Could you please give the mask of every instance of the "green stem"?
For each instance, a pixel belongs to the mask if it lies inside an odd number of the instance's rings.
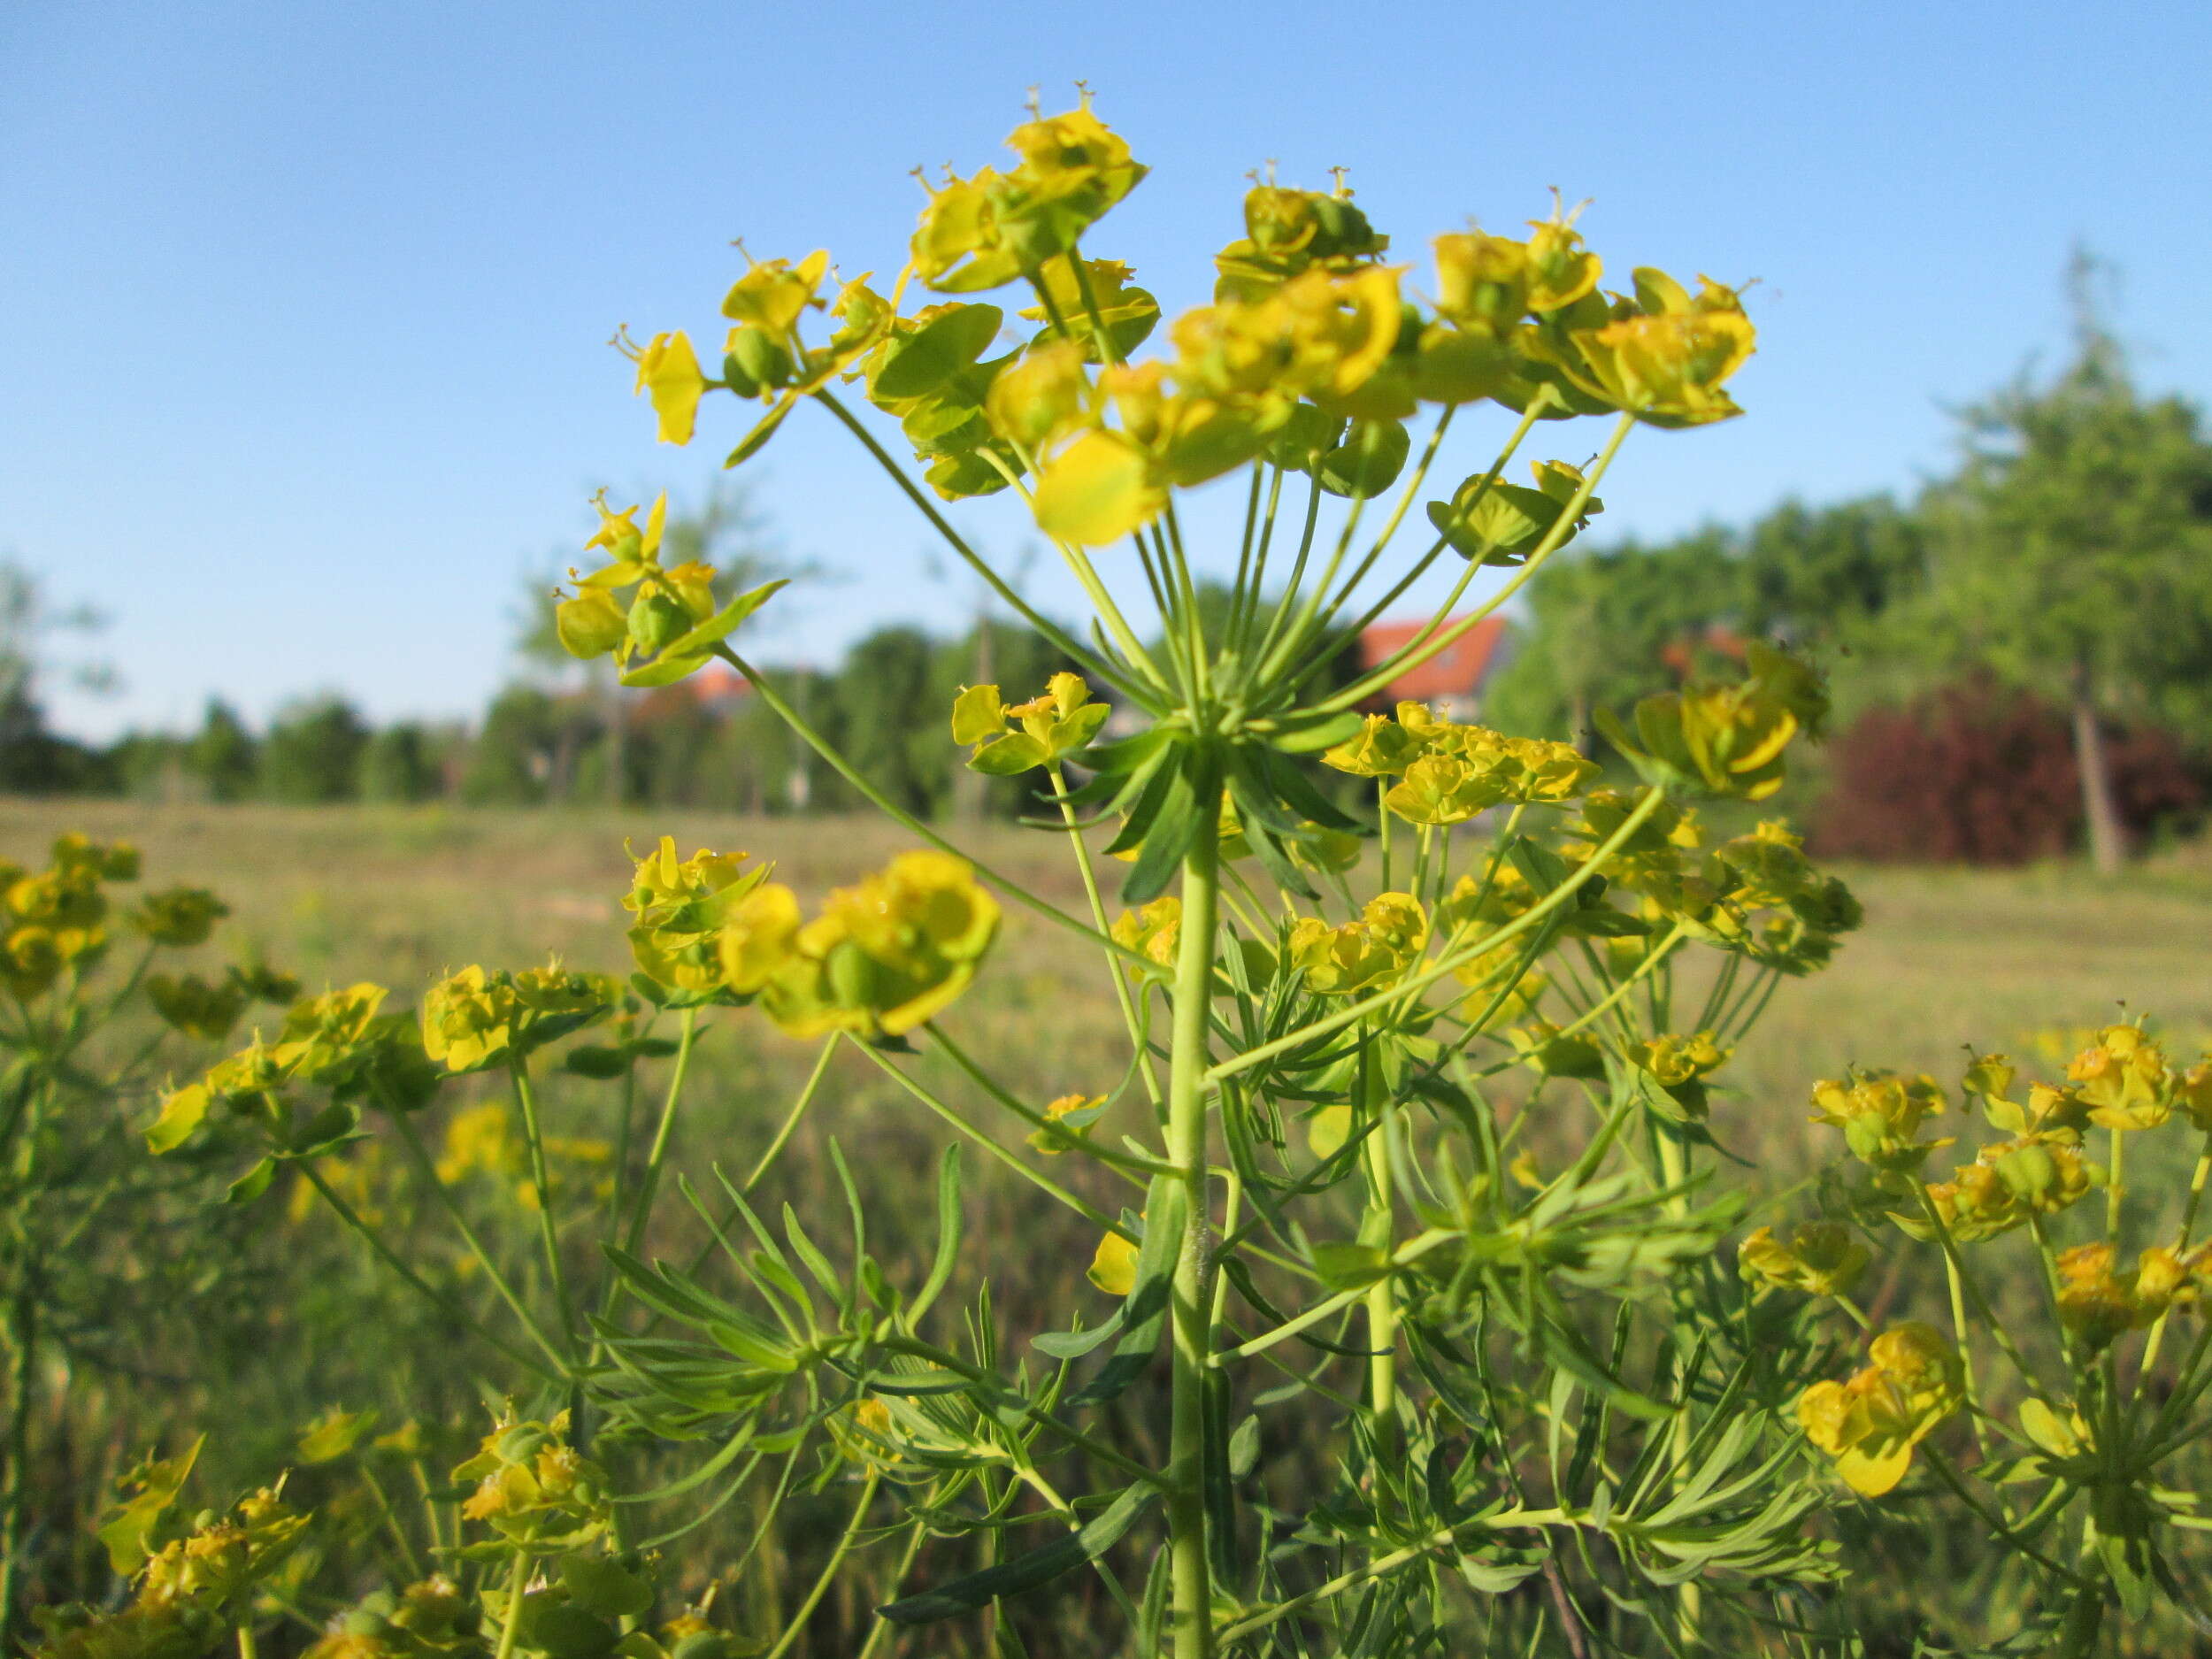
[[[1217,842],[1211,834],[1201,834],[1185,861],[1179,951],[1172,999],[1168,1136],[1169,1161],[1179,1168],[1185,1202],[1185,1232],[1172,1280],[1171,1406],[1166,1503],[1170,1535],[1171,1610],[1170,1619],[1174,1659],[1210,1659],[1215,1650],[1210,1563],[1203,1483],[1207,1434],[1205,1403],[1211,1239],[1207,1219],[1207,1048],[1217,926]]]
[[[681,1010],[678,1044],[662,1109],[625,1234],[624,1249],[635,1256],[649,1219],[677,1117],[679,1104],[695,1042],[698,1010],[695,1007]]]
[[[803,1632],[807,1623],[830,1587],[850,1549],[883,1478],[879,1471],[872,1469],[864,1480],[863,1489],[851,1517],[807,1597],[795,1612],[777,1642],[768,1651],[764,1659],[781,1659]]]
[[[807,1081],[794,1105],[778,1128],[773,1137],[740,1187],[740,1196],[747,1196],[776,1161],[817,1094],[836,1046],[834,1039],[826,1043]]]
[[[823,389],[813,396],[854,434],[954,551],[990,587],[995,595],[1072,660],[1134,695],[1135,683],[1026,603],[955,530],[864,425],[830,393]],[[1164,688],[1156,669],[1139,649],[1131,664],[1151,680],[1156,689]]]
[[[1207,1073],[1206,1081],[1213,1083],[1307,1044],[1354,1022],[1378,1009],[1425,988],[1464,964],[1486,955],[1505,941],[1544,923],[1551,913],[1571,900],[1583,885],[1604,870],[1613,856],[1655,811],[1664,796],[1657,788],[1649,788],[1616,831],[1568,879],[1528,910],[1480,941],[1448,949],[1419,972],[1283,1036],[1256,1046],[1217,1065]]]
[[[883,1071],[932,1111],[973,1141],[1008,1167],[1102,1230],[1122,1232],[1120,1225],[1105,1212],[1030,1167],[987,1133],[973,1125],[871,1047],[854,1039],[855,1046]]]
[[[552,1378],[565,1377],[565,1365],[550,1371],[537,1359],[490,1332],[465,1310],[427,1283],[370,1227],[347,1201],[331,1187],[311,1159],[300,1159],[297,1164],[303,1176],[336,1213],[343,1224],[363,1240],[380,1262],[449,1318],[476,1333],[511,1359],[535,1373]]]
[[[5,1490],[0,1496],[0,1652],[16,1653],[21,1631],[19,1578],[24,1555],[23,1540],[30,1489],[28,1476],[31,1409],[36,1378],[35,1354],[38,1339],[38,1310],[35,1282],[27,1261],[11,1302],[8,1333],[10,1347]]]
[[[1110,926],[1089,850],[1074,807],[1066,798],[1068,794],[1064,770],[1058,759],[1048,761],[1048,769],[1064,825],[1067,828],[1094,926],[1101,934],[1110,936]],[[1125,1029],[1148,1098],[1156,1110],[1163,1098],[1126,978],[1118,959],[1112,952],[1107,954],[1107,964]]]
[[[435,1195],[493,1286],[529,1334],[559,1371],[566,1372],[569,1359],[549,1338],[491,1255],[447,1185],[438,1177],[434,1164],[410,1114],[395,1111],[390,1115],[425,1186]]]
[[[1362,1146],[1368,1175],[1367,1203],[1359,1234],[1359,1242],[1388,1256],[1394,1244],[1394,1177],[1392,1110],[1370,1045],[1364,1045],[1361,1064],[1363,1106],[1375,1124]],[[1369,1404],[1377,1459],[1386,1463],[1395,1458],[1401,1443],[1397,1417],[1397,1355],[1399,1320],[1395,1274],[1385,1274],[1368,1287],[1365,1297],[1368,1333]]]
[[[1558,519],[1516,574],[1477,610],[1453,624],[1428,630],[1362,678],[1315,706],[1320,710],[1333,712],[1353,707],[1403,674],[1440,655],[1500,608],[1529,580],[1571,534],[1572,525],[1636,422],[1634,417],[1624,413],[1580,488],[1562,510]]]
[[[572,1354],[577,1343],[575,1312],[559,1243],[550,1178],[535,1092],[528,1079],[526,1061],[518,1057],[508,1069],[523,1126],[533,1180],[536,1188],[541,1240],[558,1308],[564,1340]],[[572,1380],[572,1409],[580,1403],[580,1384]]]
[[[527,1555],[518,1550],[509,1576],[504,1612],[495,1659],[512,1659],[518,1636],[529,1563]]]
[[[835,770],[856,792],[894,820],[930,844],[968,863],[979,876],[1036,913],[1102,948],[1149,975],[1158,973],[1156,964],[1032,894],[1018,883],[992,869],[900,807],[859,773],[833,747],[801,718],[790,703],[751,665],[723,644],[717,644],[712,651],[739,672],[792,731]]]

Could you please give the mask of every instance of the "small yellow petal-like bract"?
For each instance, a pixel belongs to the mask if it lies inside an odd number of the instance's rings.
[[[1087,1275],[1095,1286],[1111,1294],[1125,1297],[1134,1290],[1138,1246],[1117,1233],[1110,1232],[1102,1238]]]
[[[658,421],[657,441],[679,445],[688,444],[694,434],[697,407],[707,386],[691,343],[684,332],[656,334],[639,355],[636,392],[649,392]]]
[[[1088,547],[1113,543],[1152,521],[1166,505],[1166,491],[1155,477],[1152,461],[1132,441],[1114,432],[1092,432],[1081,437],[1041,472],[1033,507],[1036,524],[1048,534]]]

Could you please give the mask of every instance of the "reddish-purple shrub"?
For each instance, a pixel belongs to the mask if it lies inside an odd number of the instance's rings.
[[[1906,708],[1870,710],[1835,741],[1832,787],[1814,814],[1813,845],[1824,856],[1875,860],[2013,864],[2064,854],[2078,843],[2085,819],[2070,722],[2064,714],[2031,696],[1980,682],[1946,687]],[[2195,810],[2206,798],[2201,777],[2170,734],[2154,727],[2108,734],[2115,795],[2126,827],[2139,838],[2162,818]]]

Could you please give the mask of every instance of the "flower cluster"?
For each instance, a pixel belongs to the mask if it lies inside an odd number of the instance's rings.
[[[1822,735],[1829,709],[1828,696],[1816,672],[1799,659],[1755,640],[1747,645],[1747,677],[1738,682],[1694,682],[1680,690],[1647,696],[1635,706],[1633,734],[1601,710],[1597,718],[1609,740],[1654,780],[1674,788],[1756,801],[1772,796],[1786,780],[1786,749],[1800,733],[1816,740]]]
[[[1307,988],[1320,995],[1341,995],[1379,989],[1401,978],[1421,956],[1429,938],[1428,919],[1420,903],[1407,893],[1385,893],[1368,902],[1358,918],[1333,928],[1316,918],[1301,918],[1292,926],[1287,946],[1289,961],[1303,973]]]
[[[952,717],[953,741],[975,749],[967,764],[975,772],[993,776],[1013,776],[1041,765],[1054,765],[1087,748],[1110,711],[1107,704],[1090,701],[1087,683],[1072,672],[1053,674],[1045,693],[1022,704],[1006,706],[995,684],[964,687],[956,698]]]
[[[411,1016],[382,1011],[386,988],[365,982],[295,1002],[272,1041],[257,1033],[251,1043],[209,1068],[198,1080],[165,1093],[156,1121],[146,1131],[147,1146],[157,1154],[173,1152],[195,1138],[214,1110],[257,1125],[272,1152],[281,1155],[327,1148],[351,1133],[357,1102],[368,1100],[393,1111],[412,1110],[426,1103],[439,1080]],[[300,1087],[326,1091],[332,1106],[301,1120],[289,1097]],[[265,995],[286,987],[267,982],[257,993]]]
[[[451,1471],[452,1485],[471,1489],[461,1509],[465,1518],[487,1523],[506,1544],[539,1555],[573,1550],[607,1535],[611,1525],[613,1496],[603,1471],[569,1443],[566,1412],[546,1421],[519,1419],[510,1411],[500,1416],[475,1454]]]
[[[604,975],[570,971],[556,963],[541,969],[489,972],[477,964],[464,969],[428,989],[423,1001],[420,1044],[427,1057],[455,1074],[518,1063],[534,1049],[609,1015],[618,997],[614,983]]]
[[[1323,754],[1324,764],[1356,777],[1397,779],[1383,795],[1386,806],[1401,818],[1423,826],[1443,826],[1465,823],[1489,808],[1502,804],[1564,804],[1582,794],[1597,775],[1597,768],[1570,744],[1547,740],[1510,737],[1483,726],[1446,721],[1420,703],[1406,702],[1391,716],[1369,715],[1356,734]]]
[[[714,568],[696,559],[665,567],[660,558],[666,518],[666,495],[657,496],[642,529],[634,522],[638,506],[611,511],[603,493],[595,502],[602,524],[585,547],[603,549],[608,563],[588,574],[569,572],[577,591],[556,605],[556,627],[564,649],[581,659],[612,657],[627,686],[669,684],[698,668],[713,649],[784,584],[773,581],[720,606]]]
[[[1738,1248],[1740,1274],[1747,1282],[1819,1296],[1847,1295],[1870,1260],[1870,1251],[1847,1225],[1838,1222],[1816,1221],[1797,1225],[1786,1240],[1777,1236],[1770,1227],[1762,1226],[1746,1238]]]
[[[103,886],[137,879],[140,856],[126,843],[102,847],[73,832],[56,839],[48,867],[35,872],[0,862],[0,985],[19,1001],[28,1002],[48,990],[65,971],[81,972],[96,963],[108,944],[109,901]],[[198,940],[171,941],[156,938],[155,942],[197,943]]]
[[[884,870],[829,894],[817,917],[806,920],[793,890],[753,873],[739,876],[734,860],[703,852],[679,864],[671,843],[642,864],[632,905],[640,918],[632,938],[646,975],[672,987],[715,991],[733,1000],[754,1000],[782,1030],[803,1038],[845,1031],[871,1040],[902,1035],[930,1019],[966,989],[996,933],[1002,911],[964,861],[941,852],[918,849],[896,856]]]
[[[689,442],[703,396],[718,388],[772,405],[730,458],[741,462],[774,432],[795,400],[857,371],[872,402],[898,420],[933,488],[948,499],[993,493],[1033,473],[1033,511],[1041,528],[1071,543],[1104,546],[1147,526],[1164,511],[1170,489],[1198,484],[1263,456],[1342,496],[1372,497],[1394,482],[1409,452],[1404,421],[1425,403],[1448,407],[1486,399],[1548,418],[1616,411],[1663,427],[1703,424],[1740,412],[1724,387],[1754,350],[1754,331],[1735,290],[1705,279],[1694,295],[1663,272],[1637,268],[1627,294],[1601,291],[1601,263],[1566,213],[1532,225],[1525,240],[1474,231],[1436,239],[1433,297],[1424,305],[1405,293],[1406,267],[1384,264],[1389,245],[1341,186],[1325,193],[1258,183],[1244,199],[1244,234],[1221,250],[1214,299],[1175,320],[1167,357],[1129,362],[1158,322],[1158,305],[1123,263],[1085,256],[1079,240],[1147,172],[1085,100],[1078,109],[1027,121],[1009,138],[1018,165],[933,183],[912,241],[911,274],[938,294],[974,295],[1025,280],[1039,303],[1018,314],[1039,326],[1010,349],[992,355],[1008,314],[980,301],[933,304],[906,317],[859,278],[824,302],[828,255],[752,262],[722,307],[733,322],[719,380],[708,378],[686,333],[656,333],[643,347],[622,340],[666,442]],[[1509,564],[1573,534],[1599,506],[1574,467],[1542,463],[1532,490],[1479,473],[1428,509],[1441,534],[1464,557]],[[825,344],[808,346],[798,325],[815,310],[837,322]],[[593,641],[619,639],[612,610],[594,604]]]
[[[664,836],[654,851],[637,862],[633,887],[622,902],[636,919],[628,932],[634,956],[641,970],[655,982],[685,992],[709,993],[719,988],[725,978],[720,945],[722,930],[732,911],[770,875],[770,865],[744,866],[749,855],[741,851],[726,854],[699,848],[689,859],[679,860],[673,838]]]
[[[1924,1324],[1910,1321],[1884,1332],[1870,1344],[1869,1363],[1847,1380],[1816,1382],[1798,1399],[1797,1417],[1809,1440],[1833,1459],[1838,1473],[1856,1493],[1876,1497],[1893,1489],[1909,1471],[1915,1447],[1964,1402],[1963,1376],[1957,1354],[1940,1334]]]

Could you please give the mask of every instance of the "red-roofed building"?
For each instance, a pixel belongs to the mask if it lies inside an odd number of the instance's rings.
[[[1386,711],[1402,700],[1427,703],[1448,720],[1469,721],[1479,713],[1483,687],[1505,660],[1508,626],[1505,618],[1494,615],[1485,618],[1430,659],[1395,678],[1371,701],[1371,707]],[[1359,649],[1362,668],[1372,671],[1405,648],[1432,626],[1425,620],[1376,623],[1362,633]],[[1463,618],[1450,618],[1438,632],[1448,632]]]

